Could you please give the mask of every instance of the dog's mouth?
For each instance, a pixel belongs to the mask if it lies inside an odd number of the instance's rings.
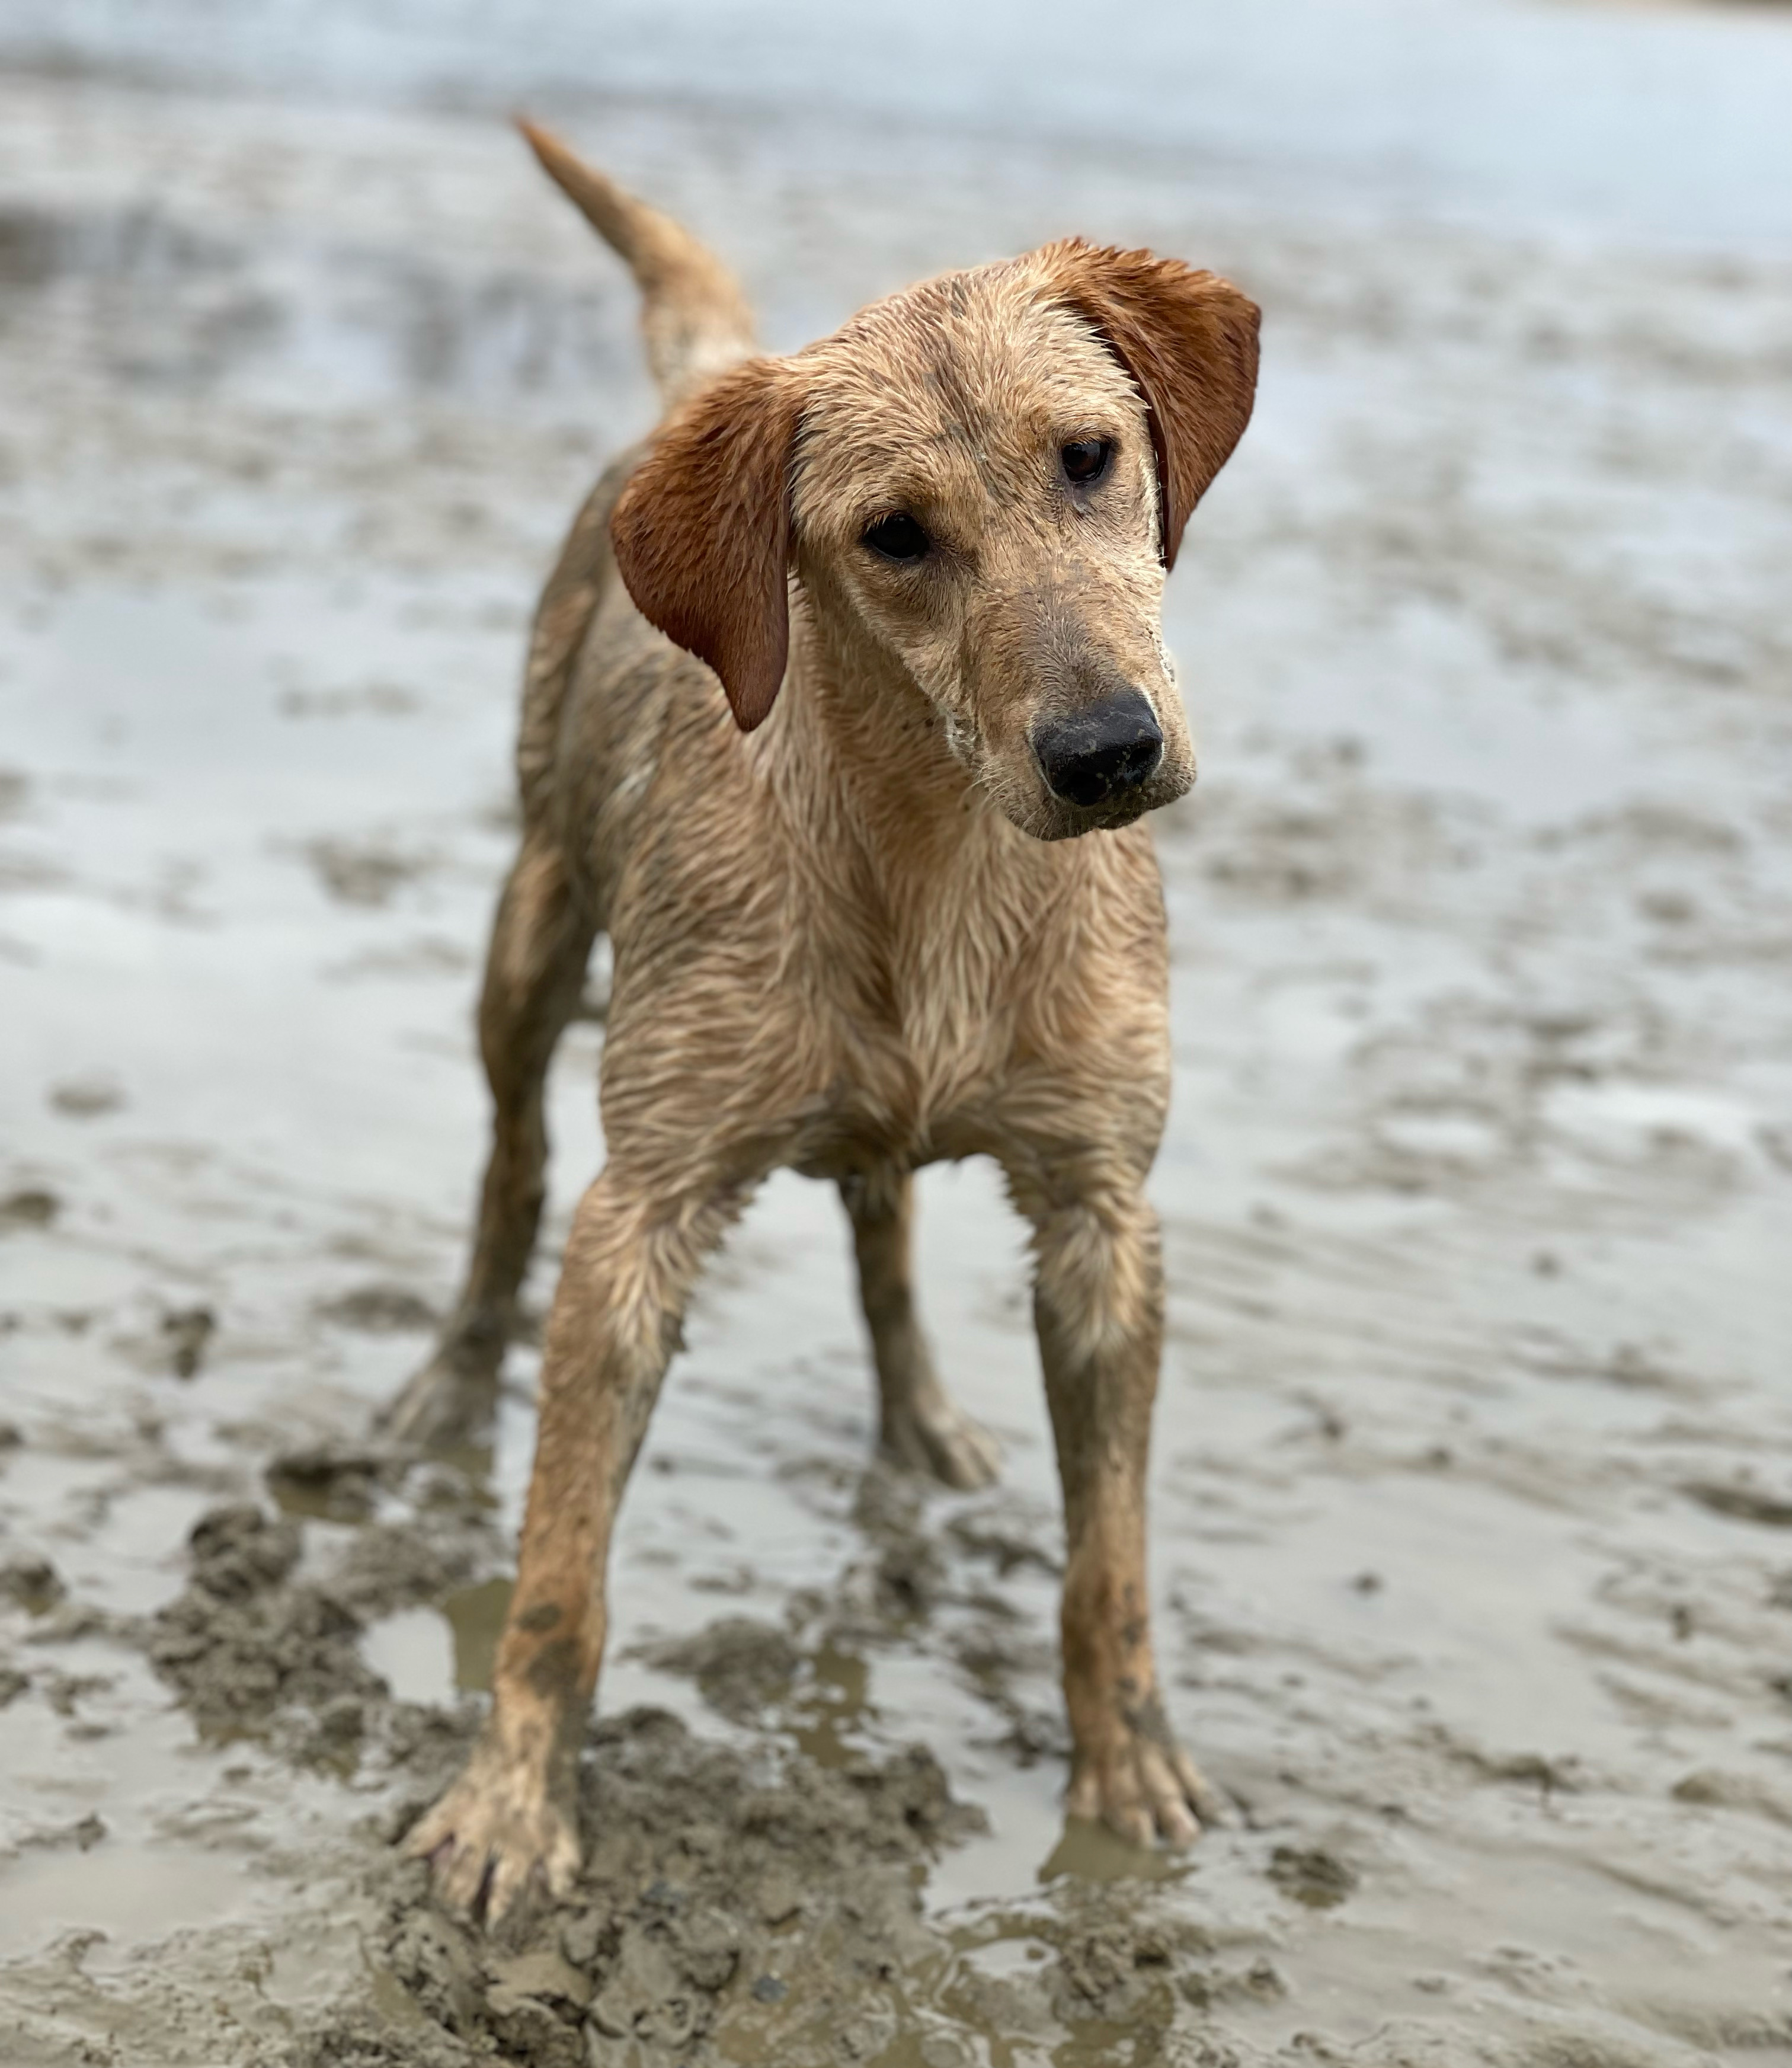
[[[1178,759],[1164,763],[1151,780],[1083,807],[1050,792],[1035,776],[1031,782],[1000,781],[985,784],[1004,815],[1022,832],[1036,840],[1050,842],[1076,838],[1088,833],[1121,831],[1185,794],[1194,780],[1193,761]]]
[[[1183,793],[1187,783],[1148,785],[1088,807],[1079,807],[1055,797],[1048,800],[1042,821],[1027,827],[1038,837],[1050,841],[1075,838],[1090,832],[1123,830]]]
[[[1152,790],[1140,788],[1122,796],[1111,797],[1077,812],[1075,824],[1075,831],[1115,830],[1133,824],[1167,799]]]

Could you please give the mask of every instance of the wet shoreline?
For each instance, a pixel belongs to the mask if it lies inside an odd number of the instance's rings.
[[[1270,311],[1260,416],[1199,518],[1169,603],[1203,772],[1160,833],[1176,952],[1176,1109],[1156,1179],[1172,1302],[1154,1469],[1153,1577],[1176,1722],[1243,1811],[1170,1872],[1064,1828],[1054,1630],[1059,1525],[1017,1227],[978,1166],[923,1178],[919,1285],[945,1370],[1007,1451],[1004,1486],[965,1498],[867,1476],[872,1403],[836,1202],[792,1178],[770,1186],[707,1280],[625,1512],[592,1770],[666,1813],[602,1885],[638,1936],[491,1973],[432,1925],[387,1842],[475,1714],[529,1458],[532,1351],[516,1353],[493,1456],[392,1482],[353,1461],[453,1288],[484,1122],[469,1023],[487,910],[507,852],[514,690],[534,588],[587,479],[647,411],[627,292],[494,120],[219,101],[6,75],[0,320],[0,1057],[8,1088],[0,1192],[0,2051],[22,2062],[555,2059],[574,2042],[681,2060],[697,2026],[609,2032],[591,2009],[613,1982],[701,2008],[712,2058],[798,2061],[851,2025],[816,1982],[767,2001],[763,1884],[778,1850],[876,1976],[856,2058],[1055,2060],[1664,2064],[1792,2060],[1785,1952],[1792,1847],[1792,1407],[1785,1384],[1792,1202],[1792,665],[1781,600],[1792,471],[1792,263],[1424,225],[1109,156],[977,152],[889,182],[841,160],[836,128],[714,124],[640,101],[579,139],[729,252],[788,346],[901,279],[1076,227],[1174,249],[1238,277]],[[602,1029],[581,1024],[555,1066],[552,1210],[531,1292],[545,1299],[567,1207],[601,1154],[590,1089]],[[751,1771],[773,1797],[835,1805],[730,1882],[687,1842]],[[193,1589],[186,1540],[204,1516],[246,1506],[299,1533],[242,1594]],[[895,1895],[855,1923],[834,1911],[876,1849]],[[243,1713],[223,1728],[189,1667],[214,1656]],[[853,1851],[855,1774],[894,1818]]]

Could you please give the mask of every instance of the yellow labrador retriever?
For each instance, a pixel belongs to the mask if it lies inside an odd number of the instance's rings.
[[[487,1415],[544,1195],[543,1078],[601,930],[615,957],[600,1092],[608,1161],[578,1206],[547,1333],[534,1468],[489,1721],[465,1772],[411,1834],[447,1899],[495,1918],[530,1883],[562,1892],[578,1871],[575,1766],[606,1638],[605,1575],[612,1524],[702,1262],[762,1178],[782,1166],[837,1183],[852,1223],[887,1455],[962,1487],[990,1477],[994,1447],[944,1393],[915,1314],[908,1261],[912,1171],[936,1159],[993,1156],[1033,1232],[1036,1323],[1066,1508],[1062,1666],[1074,1748],[1067,1806],[1136,1840],[1190,1841],[1208,1793],[1164,1715],[1148,1629],[1144,1503],[1164,1309],[1160,1240],[1144,1187],[1164,1126],[1169,1076],[1165,919],[1147,813],[1189,788],[1195,755],[1160,622],[1161,590],[1192,511],[1244,433],[1254,402],[1259,311],[1227,282],[1172,260],[1070,240],[892,295],[794,356],[755,356],[750,313],[729,273],[687,233],[530,128],[543,166],[633,271],[666,416],[648,442],[612,465],[579,515],[539,605],[527,666],[518,755],[524,831],[492,934],[478,1025],[495,1108],[493,1139],[467,1287],[438,1352],[388,1411],[396,1436],[440,1440]]]

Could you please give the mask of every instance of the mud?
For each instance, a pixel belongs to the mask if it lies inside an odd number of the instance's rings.
[[[1148,9],[1098,51],[1075,10],[955,20],[953,67],[885,47],[939,22],[799,7],[781,45],[692,0],[605,20],[535,9],[495,43],[470,11],[324,4],[303,39],[260,6],[118,11],[20,1],[0,31],[0,2059],[22,2066],[862,2060],[909,2068],[1331,2062],[1374,2068],[1749,2068],[1792,2062],[1792,809],[1791,276],[1782,224],[1792,26],[1782,10],[1282,0],[1253,10]],[[612,1645],[584,1770],[591,1862],[575,1903],[489,1944],[436,1912],[391,1842],[461,1755],[485,1700],[530,1455],[535,1348],[517,1345],[490,1446],[417,1468],[368,1434],[454,1296],[484,1120],[469,1017],[486,918],[508,852],[514,693],[529,608],[569,511],[648,409],[628,293],[501,124],[522,92],[740,264],[778,346],[795,347],[885,287],[1074,230],[1190,254],[1240,279],[1268,311],[1259,415],[1193,528],[1168,601],[1203,772],[1160,832],[1175,951],[1176,1103],[1156,1180],[1172,1303],[1154,1467],[1152,1558],[1167,1710],[1234,1810],[1185,1861],[1136,1854],[1064,1819],[1054,1613],[1063,1541],[1018,1228],[981,1168],[923,1174],[919,1283],[943,1373],[1005,1449],[1002,1486],[958,1496],[869,1471],[872,1403],[837,1201],[791,1179],[768,1186],[702,1288],[621,1521]],[[590,1089],[602,1041],[602,969],[551,1084],[553,1185],[533,1309],[600,1147]]]
[[[941,1846],[984,1823],[980,1813],[953,1802],[940,1766],[924,1747],[829,1765],[703,1742],[677,1716],[644,1707],[593,1725],[583,1775],[583,1816],[596,1838],[573,1899],[487,1936],[433,1909],[422,1867],[373,1854],[367,1875],[368,1956],[417,2007],[408,2033],[374,2005],[351,1999],[315,2020],[271,2057],[295,2063],[529,2061],[554,2068],[733,2058],[756,2046],[794,2062],[875,2057],[907,2021],[903,1975],[937,1951],[921,1915],[924,1872]],[[363,1537],[330,1576],[297,1581],[302,1533],[294,1522],[242,1504],[213,1511],[191,1533],[189,1584],[140,1634],[150,1662],[211,1740],[260,1736],[292,1761],[396,1776],[404,1790],[376,1839],[398,1838],[465,1756],[476,1717],[396,1702],[356,1651],[370,1614],[448,1593],[465,1557],[416,1527]],[[734,1620],[676,1647],[668,1670],[696,1673],[717,1709],[736,1716],[789,1688],[798,1655],[783,1634]]]
[[[291,1766],[327,1769],[347,1785],[391,1784],[390,1804],[357,1834],[355,1916],[369,1980],[270,2033],[245,2017],[230,2058],[276,2068],[451,2068],[494,2059],[568,2068],[760,2060],[817,2068],[853,2060],[968,2065],[981,2044],[1021,2051],[1050,2039],[1054,2060],[1097,2062],[1123,2045],[1134,2058],[1239,2063],[1248,2057],[1223,2035],[1226,2005],[1278,2001],[1287,1985],[1269,1958],[1233,1951],[1144,1883],[1128,1884],[1125,1849],[1088,1835],[1124,1877],[1062,1875],[1024,1915],[983,1929],[943,1928],[923,1902],[928,1871],[945,1850],[988,1829],[981,1810],[955,1800],[937,1759],[918,1744],[877,1757],[802,1732],[798,1683],[825,1679],[844,1630],[837,1615],[802,1647],[788,1630],[730,1617],[652,1655],[660,1671],[694,1679],[718,1716],[765,1728],[757,1742],[717,1743],[662,1708],[640,1706],[592,1724],[581,1773],[581,1816],[593,1838],[576,1889],[563,1903],[533,1903],[489,1935],[430,1902],[425,1870],[392,1847],[467,1753],[477,1711],[398,1702],[357,1651],[372,1615],[443,1595],[487,1543],[477,1516],[362,1534],[328,1573],[300,1579],[301,1527],[246,1502],[209,1511],[189,1534],[187,1586],[154,1615],[112,1632],[144,1653],[211,1744],[258,1741]],[[860,1504],[885,1542],[871,1584],[845,1617],[859,1626],[912,1613],[912,1593],[888,1582],[915,1555],[909,1490],[872,1474]],[[1322,1847],[1259,1849],[1267,1879],[1304,1907],[1331,1908],[1355,1888],[1355,1872]],[[86,1852],[111,1835],[92,1814],[30,1842]],[[48,1689],[62,1714],[104,1683],[63,1682]],[[995,1947],[1020,1955],[992,1976],[979,1957]],[[6,1700],[31,1684],[14,1675]]]

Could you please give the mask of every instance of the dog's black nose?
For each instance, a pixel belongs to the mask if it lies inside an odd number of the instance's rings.
[[[1148,702],[1138,690],[1128,687],[1070,715],[1043,720],[1034,729],[1031,742],[1048,785],[1056,796],[1087,809],[1141,786],[1156,771],[1163,757],[1163,735]]]

